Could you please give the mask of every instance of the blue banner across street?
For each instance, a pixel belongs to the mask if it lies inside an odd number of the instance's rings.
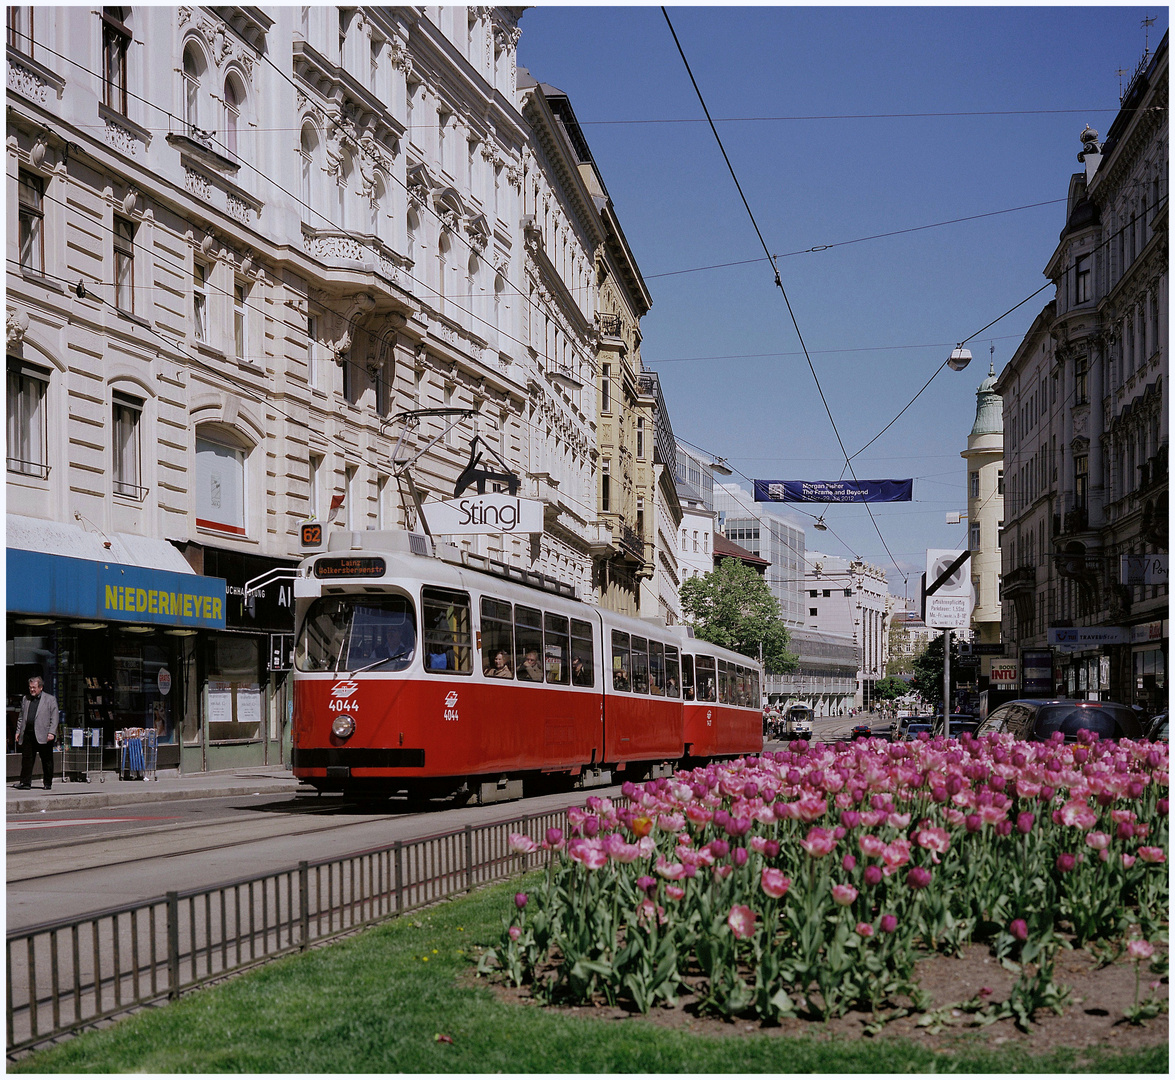
[[[754,484],[754,498],[756,502],[847,503],[911,501],[913,479],[901,479],[813,481],[771,481],[755,479]]]

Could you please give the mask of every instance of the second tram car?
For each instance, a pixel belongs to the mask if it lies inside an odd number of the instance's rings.
[[[685,629],[619,615],[579,601],[567,585],[442,544],[439,558],[429,538],[404,532],[332,533],[328,549],[304,559],[295,577],[296,623],[293,753],[294,774],[319,789],[361,797],[460,794],[485,802],[522,795],[522,782],[610,783],[617,772],[627,779],[666,774],[683,761],[761,752],[760,666],[742,655],[693,639]]]

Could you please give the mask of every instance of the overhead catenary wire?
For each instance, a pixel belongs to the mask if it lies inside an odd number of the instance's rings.
[[[759,241],[772,265],[776,285],[780,290],[792,322],[834,433],[855,482],[859,483],[812,361],[776,265],[744,193],[715,126],[666,9],[662,7],[662,11],[692,84],[709,122],[711,130],[719,146]],[[906,578],[891,553],[868,503],[864,503],[878,536],[900,575]]]

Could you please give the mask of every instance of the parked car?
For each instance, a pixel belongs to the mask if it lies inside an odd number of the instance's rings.
[[[869,725],[864,724],[854,725],[849,734],[850,741],[860,737],[870,738],[873,734],[872,729]]]
[[[1100,738],[1122,739],[1140,739],[1144,733],[1138,716],[1131,707],[1119,703],[1104,701],[1084,701],[1068,699],[1018,699],[1006,703],[993,710],[979,728],[978,735],[1006,732],[1030,741],[1046,741],[1056,732],[1061,732],[1066,742],[1076,742],[1081,731],[1095,732]]]
[[[950,737],[957,738],[965,731],[975,735],[980,723],[978,717],[973,714],[965,713],[951,713],[950,718]],[[934,734],[938,735],[944,732],[943,716],[939,714],[935,719],[933,727]]]
[[[915,721],[907,724],[899,738],[903,741],[911,741],[916,740],[919,734],[924,733],[928,735],[932,734],[932,724],[928,722]]]
[[[1153,717],[1148,725],[1147,738],[1151,741],[1169,742],[1169,729],[1168,710],[1164,709]]]

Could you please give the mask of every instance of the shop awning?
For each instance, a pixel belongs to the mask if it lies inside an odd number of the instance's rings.
[[[75,524],[11,514],[6,514],[6,547],[98,562],[104,561],[187,574],[195,573],[179,551],[169,541],[118,532],[104,533]]]

